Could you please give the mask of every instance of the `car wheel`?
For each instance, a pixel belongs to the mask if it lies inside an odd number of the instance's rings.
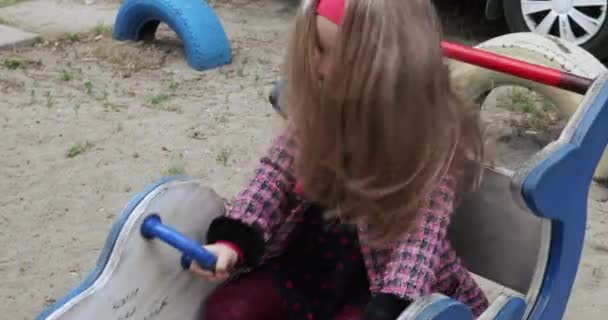
[[[608,58],[608,0],[503,0],[503,7],[508,25],[512,32],[526,32],[530,31],[541,34],[552,35],[581,46],[600,59]]]

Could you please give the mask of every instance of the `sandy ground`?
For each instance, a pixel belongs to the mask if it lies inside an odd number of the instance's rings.
[[[179,41],[170,30],[160,29],[157,42],[148,45],[119,43],[110,39],[107,28],[94,26],[106,20],[108,10],[115,10],[115,1],[98,2],[100,20],[86,18],[77,29],[61,29],[47,19],[36,25],[19,13],[28,12],[35,16],[51,16],[46,9],[31,13],[32,3],[0,9],[0,18],[8,23],[25,26],[34,31],[50,30],[44,43],[10,52],[0,52],[0,123],[2,132],[0,166],[0,257],[0,311],[5,319],[30,319],[80,281],[89,271],[116,216],[132,195],[149,183],[166,174],[184,173],[205,179],[221,194],[229,197],[239,189],[281,122],[267,103],[267,94],[282,62],[291,12],[290,3],[281,0],[249,1],[242,0],[222,1],[212,1],[231,39],[235,55],[231,65],[207,72],[195,72],[186,65]],[[590,205],[589,232],[579,274],[567,315],[567,319],[604,319],[608,308],[602,304],[608,296],[608,244],[606,191],[594,185]],[[500,164],[516,165],[540,148],[538,141],[518,134],[522,130],[505,128],[509,136],[499,146]],[[451,36],[470,44],[489,36],[486,31],[453,32],[454,28],[448,28]],[[500,97],[490,97],[490,111],[501,109],[501,101],[514,95],[511,89]],[[75,5],[68,1],[61,1],[66,8]],[[90,31],[85,34],[67,34],[84,30]]]

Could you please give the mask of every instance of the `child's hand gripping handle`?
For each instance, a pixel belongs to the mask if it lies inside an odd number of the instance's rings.
[[[141,233],[144,238],[151,239],[157,238],[162,241],[170,245],[183,253],[181,260],[182,267],[188,270],[193,259],[204,269],[214,272],[216,267],[217,257],[205,249],[196,241],[186,236],[172,228],[162,223],[161,219],[157,214],[152,214],[145,218],[141,226]]]

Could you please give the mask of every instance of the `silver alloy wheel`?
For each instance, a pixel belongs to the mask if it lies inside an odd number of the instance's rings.
[[[550,34],[571,42],[581,45],[585,43],[595,36],[601,28],[606,18],[606,13],[608,5],[608,0],[520,0],[523,17],[526,24],[531,31],[542,34]]]

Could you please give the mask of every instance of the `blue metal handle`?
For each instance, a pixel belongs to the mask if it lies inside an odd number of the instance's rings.
[[[172,228],[163,224],[161,218],[156,214],[152,214],[145,218],[141,226],[141,233],[144,238],[151,239],[157,238],[162,241],[170,245],[183,253],[181,260],[182,266],[186,269],[188,269],[193,259],[205,270],[214,271],[217,261],[217,257],[205,249],[196,241],[184,235]]]

